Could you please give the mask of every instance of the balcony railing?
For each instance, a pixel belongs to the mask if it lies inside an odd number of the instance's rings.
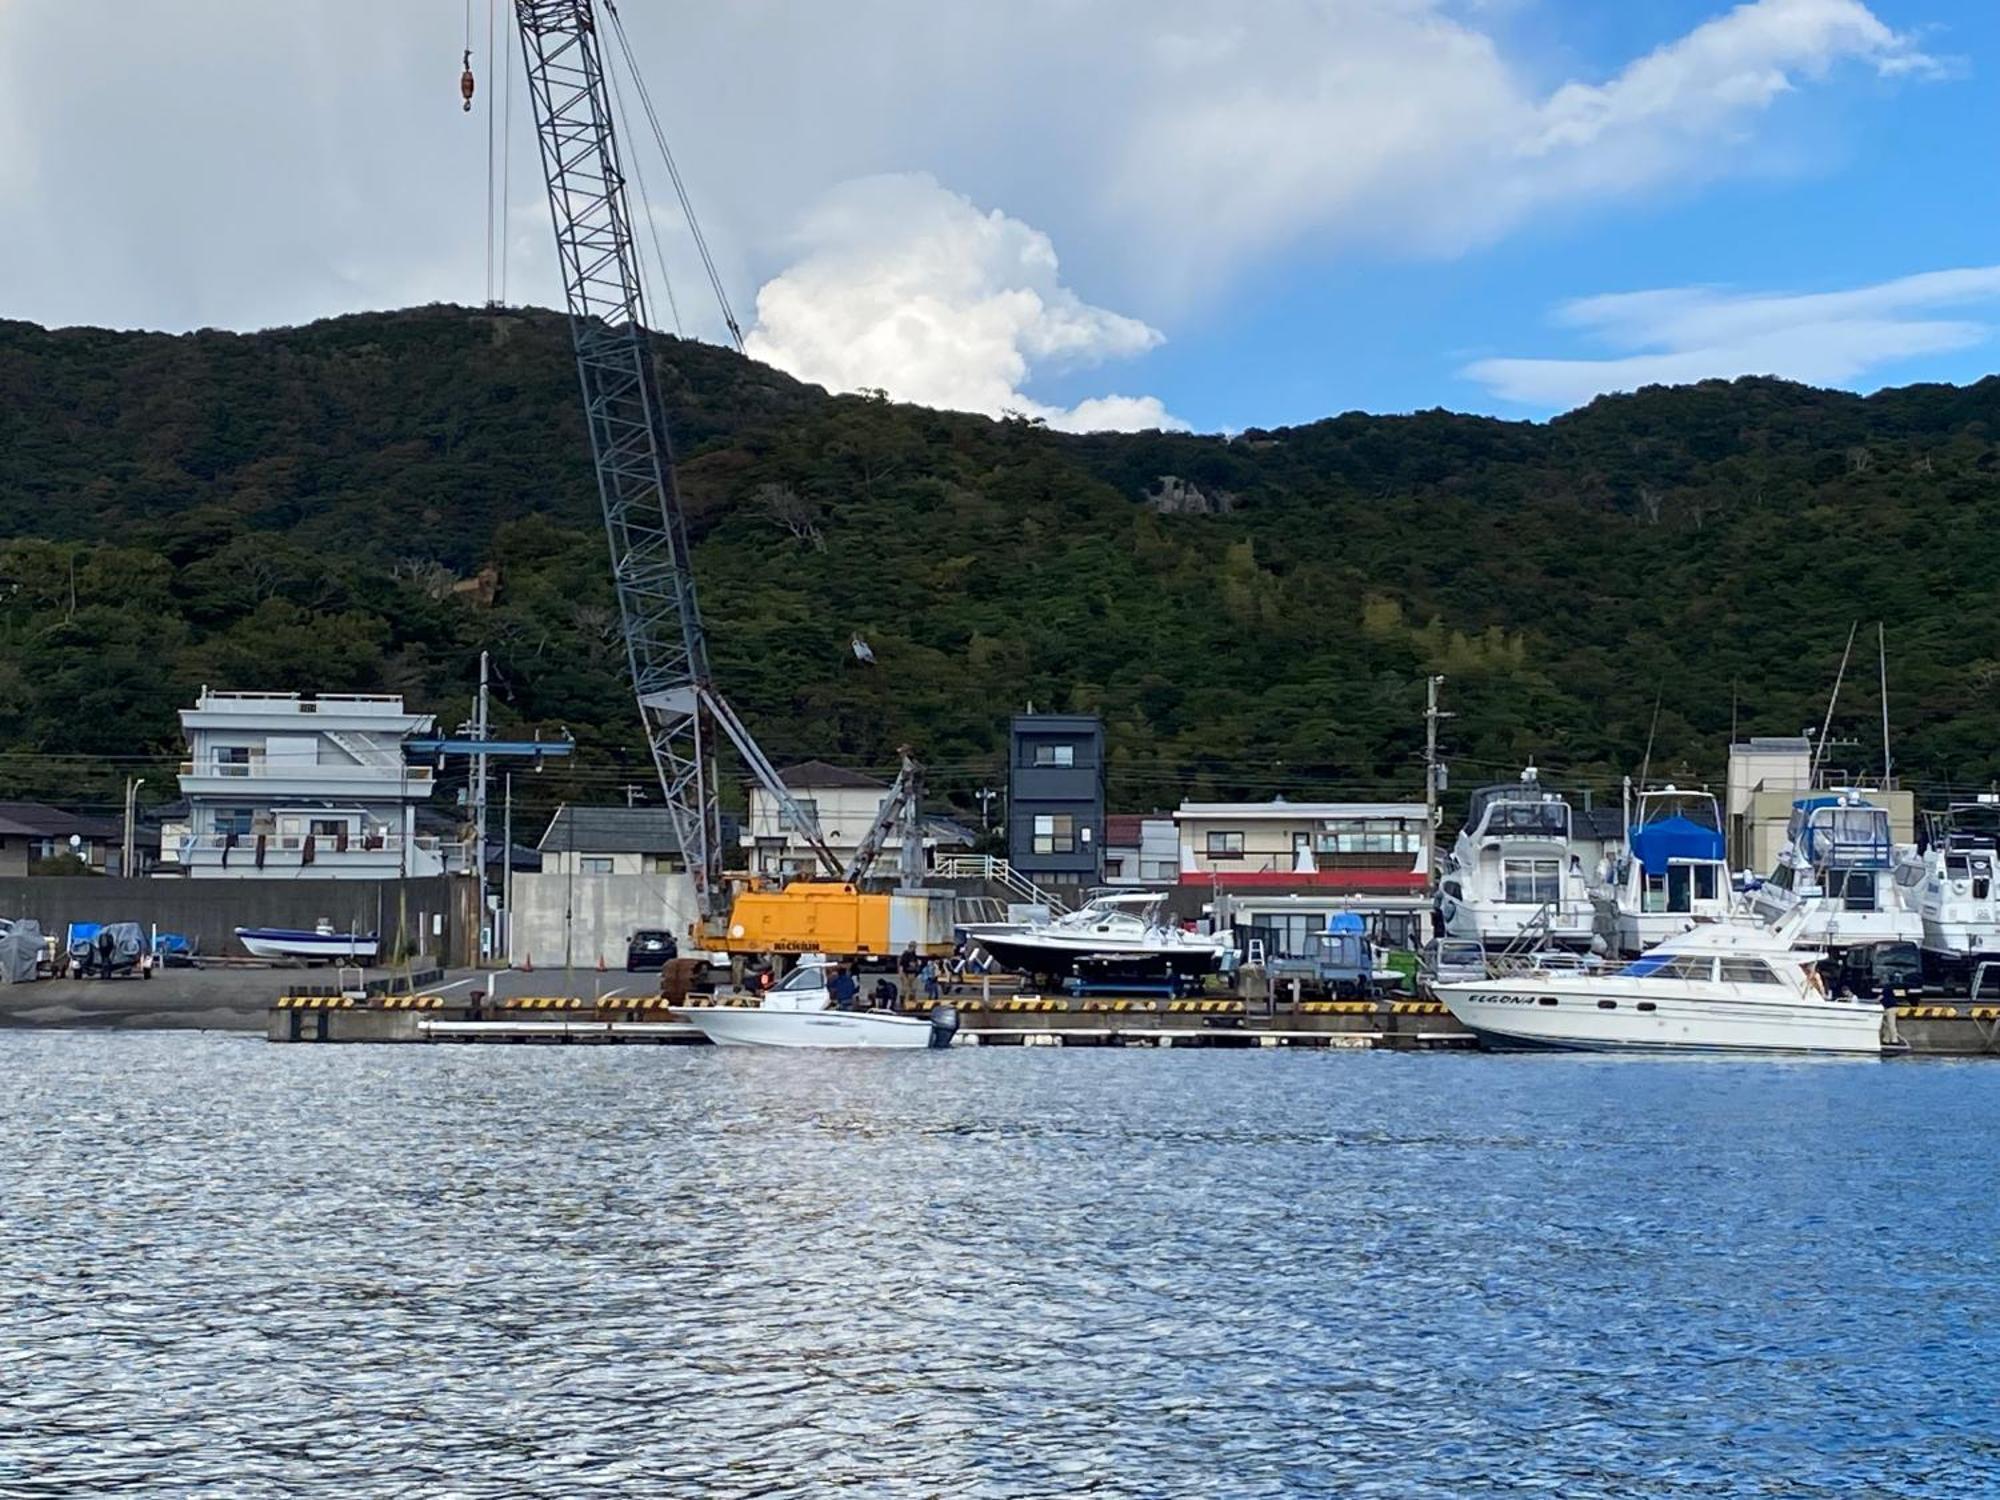
[[[221,855],[226,849],[231,863],[254,860],[261,836],[266,859],[282,855],[288,862],[302,858],[310,836],[315,861],[346,860],[352,862],[385,863],[399,861],[405,850],[442,859],[447,863],[469,860],[473,843],[420,835],[406,841],[400,834],[351,836],[344,850],[335,835],[266,834],[236,834],[233,844],[227,834],[192,835],[170,842],[169,848],[179,853],[184,862],[192,862],[196,855]]]
[[[272,762],[200,762],[187,761],[180,764],[179,774],[184,777],[209,777],[246,780],[275,779],[377,784],[392,780],[411,787],[428,788],[434,775],[432,767],[417,765],[376,765]]]

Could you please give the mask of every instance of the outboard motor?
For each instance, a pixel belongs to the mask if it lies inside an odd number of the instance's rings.
[[[949,1047],[952,1043],[959,1026],[959,1016],[955,1006],[941,1003],[934,1005],[930,1012],[931,1029],[929,1047],[935,1050]]]

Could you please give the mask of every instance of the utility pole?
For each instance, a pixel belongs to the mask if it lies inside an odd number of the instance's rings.
[[[128,778],[125,795],[120,874],[125,878],[133,877],[136,857],[136,797],[138,788],[145,784],[145,778]]]
[[[483,916],[485,910],[487,886],[486,844],[487,816],[488,756],[482,749],[474,755],[474,813],[478,887]],[[482,650],[480,656],[479,687],[471,736],[483,745],[489,738],[489,652]]]
[[[514,908],[512,900],[512,771],[504,772],[503,811],[503,862],[501,878],[501,920],[498,925],[498,956],[503,966],[511,967],[511,927]]]
[[[1439,690],[1445,679],[1441,674],[1427,677],[1425,772],[1425,805],[1426,889],[1430,887],[1436,876],[1436,832],[1438,817],[1438,796],[1442,769],[1437,760],[1437,737],[1439,720],[1453,716],[1439,709]]]
[[[999,790],[988,787],[981,787],[976,794],[981,808],[982,822],[982,832],[991,833],[993,829],[990,813],[990,803],[1003,795]]]
[[[622,787],[628,809],[635,808],[642,795],[644,788],[637,784],[626,783]]]

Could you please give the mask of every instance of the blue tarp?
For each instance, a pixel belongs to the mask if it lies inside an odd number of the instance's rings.
[[[1704,826],[1682,816],[1671,816],[1642,826],[1632,834],[1630,842],[1633,854],[1648,874],[1665,875],[1672,860],[1720,861],[1724,856],[1723,838],[1719,831]]]

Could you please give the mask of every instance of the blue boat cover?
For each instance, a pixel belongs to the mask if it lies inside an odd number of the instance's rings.
[[[1723,838],[1720,832],[1681,816],[1671,816],[1642,826],[1632,834],[1630,842],[1633,854],[1648,874],[1665,875],[1671,860],[1720,861],[1724,856]]]
[[[1362,934],[1367,930],[1362,916],[1352,913],[1332,913],[1328,915],[1325,931],[1330,933]]]

